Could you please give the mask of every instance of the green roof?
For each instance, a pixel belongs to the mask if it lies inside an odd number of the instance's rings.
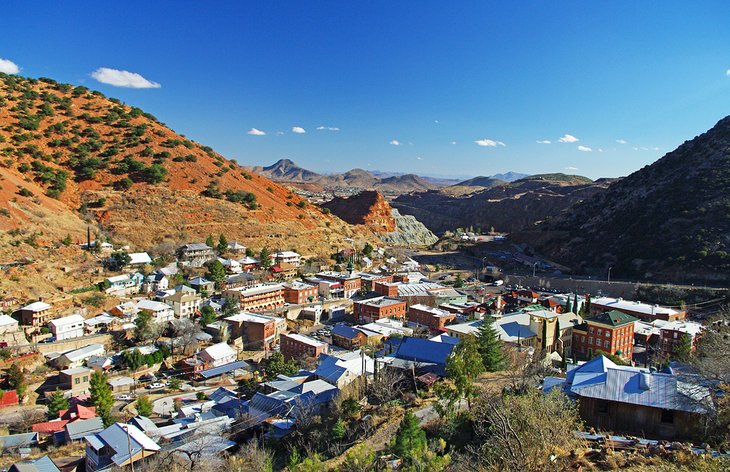
[[[638,321],[638,318],[616,310],[611,310],[613,311],[604,312],[593,317],[585,321],[592,323],[598,323],[610,326],[616,327],[631,323]]]

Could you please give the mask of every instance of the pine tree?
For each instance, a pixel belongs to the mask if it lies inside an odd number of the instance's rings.
[[[547,320],[545,319],[542,324],[543,325],[542,340],[542,349],[545,350],[547,349],[547,337],[548,333],[547,326]]]
[[[397,432],[393,448],[394,453],[404,459],[408,459],[412,455],[413,451],[427,447],[426,433],[420,426],[418,418],[409,410],[406,413]]]
[[[692,339],[689,334],[685,333],[679,340],[679,341],[674,347],[671,358],[674,360],[681,362],[689,362],[692,351]]]
[[[271,254],[268,248],[265,247],[261,250],[260,255],[260,264],[261,268],[266,269],[270,268],[271,266],[271,261],[270,256]]]
[[[220,234],[219,238],[219,242],[217,248],[217,249],[219,253],[223,253],[227,251],[228,249],[228,242],[224,234]]]
[[[138,398],[136,405],[136,409],[138,414],[142,416],[147,417],[151,416],[153,412],[152,404],[147,395],[143,395]]]
[[[205,241],[206,245],[212,248],[216,247],[215,246],[214,239],[212,235],[213,234],[209,234]]]
[[[492,324],[491,318],[485,318],[480,326],[477,334],[478,338],[478,350],[484,364],[485,369],[489,372],[493,372],[498,371],[504,368],[505,358],[502,341],[498,337],[497,333]]]
[[[573,309],[576,314],[580,313],[579,312],[578,295],[576,294],[578,293],[574,294],[574,298]]]
[[[13,363],[8,370],[8,382],[11,388],[15,389],[17,394],[19,398],[22,398],[27,388],[27,384],[24,372],[17,364]]]
[[[218,290],[226,279],[226,272],[225,268],[221,262],[216,259],[211,262],[208,266],[208,270],[206,274],[206,278],[216,283],[215,286]]]
[[[340,441],[345,437],[346,431],[345,423],[340,417],[335,423],[332,428],[331,433],[332,438],[336,441]]]
[[[114,420],[111,414],[111,409],[114,403],[111,387],[107,382],[106,376],[100,372],[93,372],[90,381],[90,393],[92,405],[96,407],[96,412],[98,416],[102,418],[105,427],[110,426],[114,421]]]
[[[65,410],[69,408],[69,401],[63,395],[62,391],[57,388],[54,393],[51,394],[48,399],[48,407],[47,416],[48,420],[53,420],[58,418],[60,410]]]

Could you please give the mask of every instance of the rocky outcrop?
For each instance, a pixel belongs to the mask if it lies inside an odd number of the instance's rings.
[[[395,220],[396,226],[396,230],[381,236],[382,241],[390,244],[404,246],[429,246],[438,242],[438,237],[420,222],[413,215],[401,215],[397,209],[392,209],[391,215]]]
[[[356,225],[366,225],[372,230],[378,233],[390,233],[396,231],[396,220],[391,214],[392,209],[390,205],[378,191],[365,191],[351,197],[343,198],[339,197],[323,204],[322,207],[328,209],[336,216],[348,223]]]

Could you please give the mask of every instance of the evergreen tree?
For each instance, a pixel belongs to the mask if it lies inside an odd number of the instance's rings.
[[[482,359],[485,369],[489,372],[495,372],[503,369],[505,364],[505,358],[502,341],[498,337],[497,333],[492,324],[492,319],[486,316],[478,330],[478,349]]]
[[[332,428],[331,432],[331,436],[335,441],[339,441],[344,438],[346,433],[345,423],[340,417],[335,423]]]
[[[547,326],[547,320],[543,320],[542,339],[542,349],[545,350],[547,349],[547,337],[548,333]]]
[[[211,306],[207,305],[200,308],[201,317],[200,318],[200,324],[204,327],[216,321],[217,317],[214,309]]]
[[[232,297],[225,297],[222,308],[222,314],[224,318],[235,315],[240,312],[240,306],[239,302],[236,298]]]
[[[573,308],[573,307],[571,299],[568,299],[566,305],[566,307],[565,312],[567,313],[572,312]]]
[[[142,416],[147,417],[151,416],[153,412],[153,408],[152,404],[147,395],[143,395],[138,398],[136,405],[136,409],[138,414]]]
[[[70,234],[67,234],[63,240],[62,239],[62,244],[66,245],[64,246],[69,246],[72,242],[72,240]]]
[[[271,267],[271,261],[270,256],[271,254],[268,248],[264,247],[261,251],[259,256],[260,258],[260,265],[263,269],[267,269]]]
[[[212,234],[209,234],[205,241],[206,245],[212,248],[216,247],[215,246],[214,238],[213,238]]]
[[[224,234],[220,234],[219,238],[219,242],[217,248],[218,252],[222,254],[228,250],[228,242]]]
[[[681,336],[678,343],[674,347],[671,357],[674,360],[681,362],[688,362],[690,359],[692,351],[692,337],[686,333]]]
[[[578,297],[577,292],[576,294],[574,294],[573,310],[577,315],[579,312],[579,308]]]
[[[154,332],[155,329],[152,318],[152,313],[147,310],[141,310],[138,314],[135,320],[135,338],[139,341],[145,341],[150,339],[154,337],[155,333]]]
[[[57,388],[54,393],[51,394],[48,399],[48,407],[47,416],[48,420],[53,420],[58,418],[60,410],[65,410],[69,408],[69,401],[63,395],[62,391]]]
[[[393,446],[394,453],[404,459],[410,458],[415,451],[425,448],[427,445],[426,433],[420,426],[418,418],[409,410],[406,413],[399,427]]]
[[[208,264],[208,270],[206,274],[206,278],[211,281],[215,282],[216,289],[220,289],[221,285],[226,279],[226,272],[225,268],[221,262],[217,258]]]
[[[469,402],[475,391],[474,381],[485,369],[484,363],[479,352],[479,345],[477,339],[473,336],[466,336],[453,350],[446,363],[446,371],[448,378],[452,380],[456,391],[456,395],[460,398],[466,398]]]
[[[27,383],[25,375],[22,369],[15,363],[13,363],[8,370],[8,383],[11,388],[15,389],[17,394],[19,398],[22,398],[27,388]]]
[[[107,382],[106,376],[100,372],[95,371],[92,374],[90,381],[90,389],[91,404],[96,407],[96,412],[98,416],[102,418],[105,427],[110,426],[114,421],[114,420],[111,414],[111,409],[114,403],[111,387]]]
[[[142,367],[145,363],[145,356],[140,353],[139,349],[134,349],[121,352],[121,357],[124,364],[131,370],[135,371]]]

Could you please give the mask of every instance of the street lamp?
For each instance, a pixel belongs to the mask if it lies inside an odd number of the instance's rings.
[[[610,282],[610,278],[612,267],[611,265],[608,269],[607,280],[607,282]]]
[[[537,276],[536,275],[536,268],[538,264],[538,262],[535,262],[533,265],[533,277]]]

